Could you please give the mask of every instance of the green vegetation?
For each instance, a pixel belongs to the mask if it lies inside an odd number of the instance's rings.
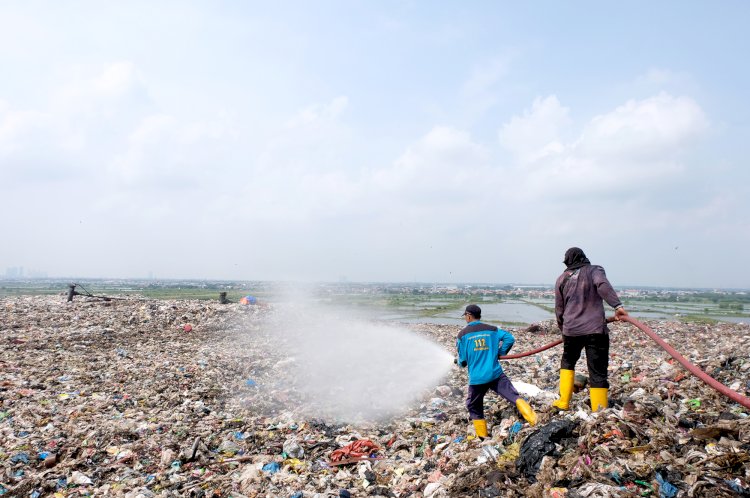
[[[554,314],[555,310],[554,306],[548,306],[544,304],[539,302],[535,302],[524,299],[521,299],[524,303],[535,306],[548,312]]]
[[[391,319],[446,321],[456,324],[460,318],[456,312],[469,303],[476,303],[480,306],[514,302],[521,306],[534,306],[553,316],[554,312],[554,298],[551,289],[538,288],[526,290],[508,286],[476,285],[439,287],[432,285],[408,284],[326,283],[314,285],[299,285],[309,291],[306,297],[317,303],[365,310],[387,316]],[[750,295],[746,292],[717,291],[713,292],[681,290],[672,291],[645,289],[635,292],[624,292],[623,301],[628,311],[636,317],[676,320],[712,324],[718,321],[750,321]],[[77,281],[77,292],[102,297],[121,297],[130,296],[148,299],[218,301],[220,293],[225,292],[229,302],[238,302],[244,295],[252,295],[262,302],[272,302],[284,295],[283,289],[288,286],[265,282],[196,281],[190,280],[177,281],[88,279]],[[51,280],[0,280],[0,297],[13,296],[58,295],[62,301],[67,297],[69,281]],[[501,322],[505,325],[524,325],[519,323]]]

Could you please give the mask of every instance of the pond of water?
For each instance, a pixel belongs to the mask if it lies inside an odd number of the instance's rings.
[[[482,320],[491,323],[497,323],[530,324],[553,319],[554,314],[540,307],[521,301],[507,301],[499,303],[479,303],[482,310]],[[430,317],[420,316],[419,311],[424,308],[419,306],[411,308],[407,307],[401,307],[384,312],[373,312],[372,317],[381,320],[396,321],[406,323],[417,323],[440,324],[462,326],[466,324],[461,315],[465,307],[461,305]],[[656,320],[679,320],[679,314],[688,314],[703,315],[702,307],[696,310],[651,307],[643,310],[628,310],[635,319]],[[721,321],[735,323],[750,323],[750,317],[731,317],[709,314],[705,316]],[[550,301],[536,301],[553,308],[554,303]],[[612,310],[605,306],[607,316],[612,315]]]

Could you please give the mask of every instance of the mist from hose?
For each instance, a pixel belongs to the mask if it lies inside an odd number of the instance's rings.
[[[295,298],[275,305],[275,318],[268,325],[278,337],[273,341],[290,354],[284,365],[294,380],[294,388],[301,396],[304,406],[295,408],[307,416],[339,422],[381,421],[402,413],[417,404],[420,398],[427,396],[447,377],[452,365],[452,355],[441,346],[403,327],[375,323],[358,317],[351,310],[326,308]]]

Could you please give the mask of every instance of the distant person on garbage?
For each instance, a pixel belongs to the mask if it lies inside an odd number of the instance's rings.
[[[628,315],[601,266],[591,264],[583,251],[577,247],[571,247],[565,253],[563,262],[567,268],[558,278],[555,285],[555,312],[558,325],[563,335],[563,349],[560,372],[560,397],[552,405],[562,410],[568,410],[574,386],[575,366],[584,348],[586,352],[586,357],[589,376],[591,408],[594,412],[608,407],[608,392],[609,332],[606,322],[620,319]],[[605,319],[603,300],[616,310],[613,319]]]
[[[463,317],[468,325],[458,333],[456,345],[458,354],[457,362],[460,367],[468,367],[468,391],[466,406],[478,437],[486,438],[488,434],[484,412],[483,401],[487,392],[491,390],[515,405],[523,417],[533,426],[537,421],[536,414],[527,401],[521,398],[509,379],[504,373],[498,358],[508,353],[515,342],[514,335],[497,327],[481,322],[481,307],[471,304],[466,307]]]

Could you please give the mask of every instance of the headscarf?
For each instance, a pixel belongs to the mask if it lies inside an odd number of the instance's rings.
[[[564,259],[563,263],[567,266],[567,270],[574,270],[584,266],[590,264],[590,262],[583,251],[577,247],[570,247],[565,253]]]

